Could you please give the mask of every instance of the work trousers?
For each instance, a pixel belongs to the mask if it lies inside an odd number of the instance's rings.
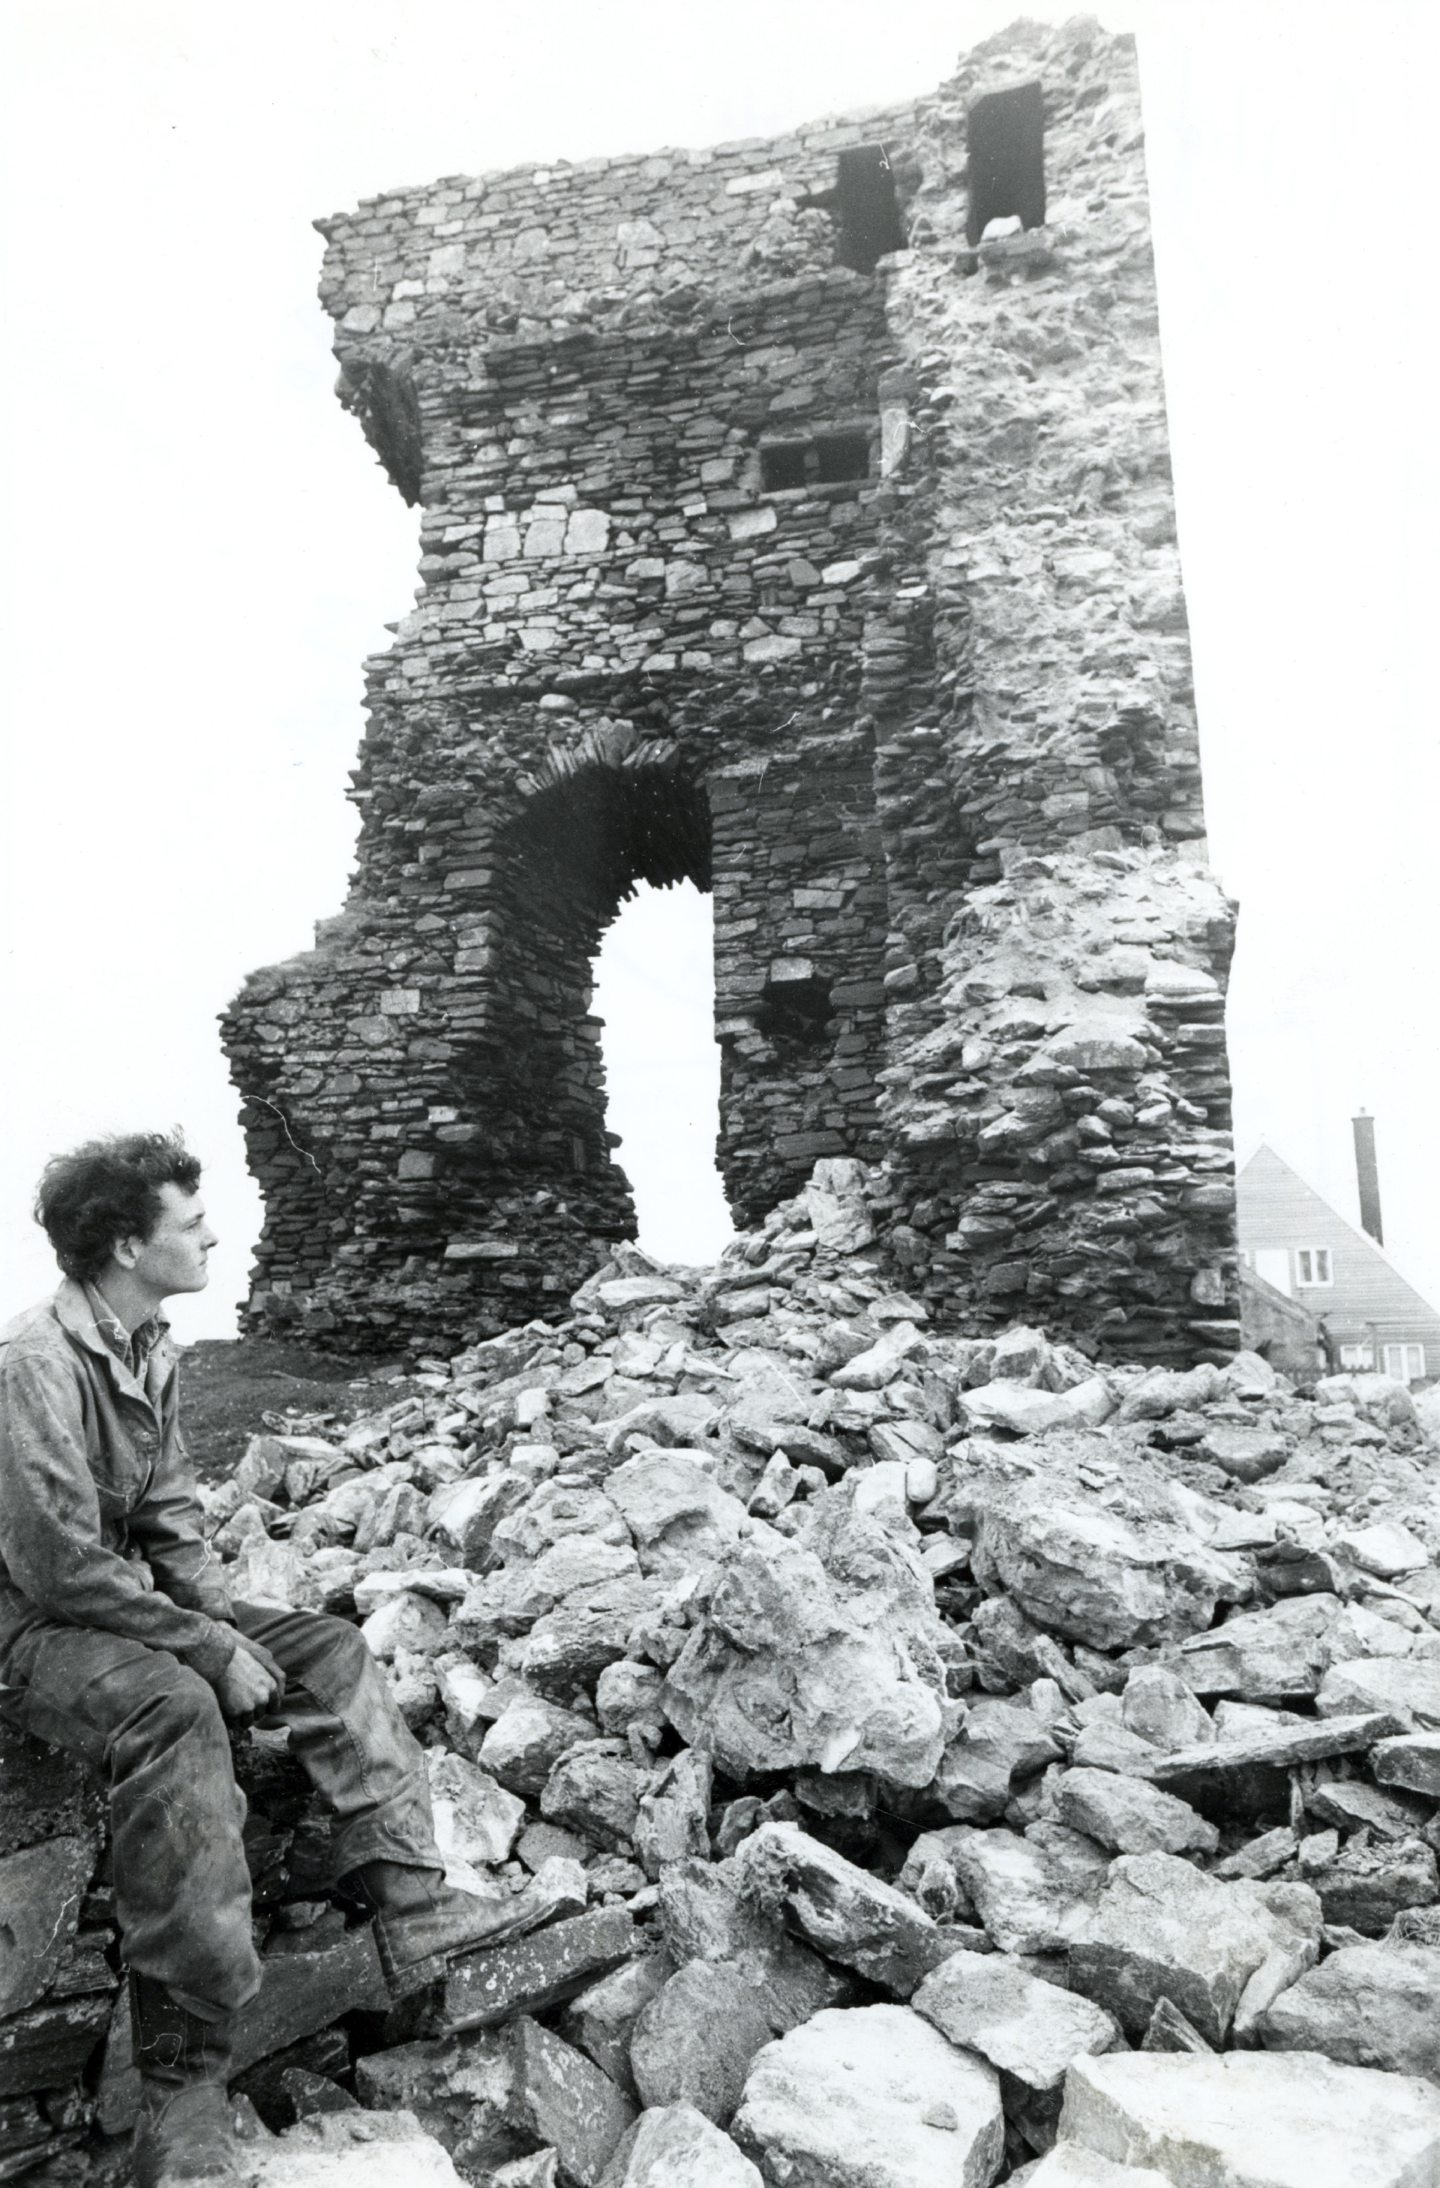
[[[22,1630],[0,1662],[0,1701],[10,1722],[105,1769],[108,1776],[116,1914],[129,1967],[160,1982],[193,2011],[212,2021],[244,2004],[259,1988],[261,1971],[251,1932],[251,1882],[241,1842],[246,1803],[234,1777],[229,1733],[211,1685],[168,1654],[96,1629],[46,1622]],[[334,1876],[377,1858],[420,1867],[439,1867],[423,1753],[398,1712],[383,1674],[356,1627],[328,1615],[237,1603],[236,1627],[268,1650],[286,1673],[286,1696],[263,1722],[289,1729],[291,1751],[337,1818]]]

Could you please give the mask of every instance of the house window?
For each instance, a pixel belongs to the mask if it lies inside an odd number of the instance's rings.
[[[967,122],[969,185],[968,242],[978,244],[991,220],[1018,218],[1024,230],[1044,225],[1046,213],[1043,98],[1041,84],[1032,82],[977,98],[970,107]]]
[[[1342,1369],[1368,1372],[1373,1370],[1375,1357],[1373,1345],[1361,1343],[1343,1344],[1340,1349],[1340,1361]]]
[[[859,429],[824,433],[808,439],[764,444],[760,450],[762,492],[775,492],[865,479],[869,473],[870,435]]]
[[[1333,1284],[1331,1253],[1330,1249],[1318,1247],[1295,1249],[1295,1280],[1298,1286],[1304,1287],[1329,1286]]]
[[[1384,1373],[1407,1384],[1423,1380],[1425,1373],[1425,1347],[1419,1343],[1386,1343],[1383,1348]]]

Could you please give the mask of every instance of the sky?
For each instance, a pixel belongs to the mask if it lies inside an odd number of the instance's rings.
[[[180,1123],[207,1163],[206,1196],[222,1238],[209,1293],[176,1303],[177,1335],[230,1335],[260,1221],[214,1019],[249,970],[295,954],[344,898],[355,820],[343,793],[361,732],[361,664],[414,597],[418,528],[336,401],[313,220],[388,187],[512,165],[778,133],[802,120],[924,92],[1020,7],[983,0],[729,0],[589,0],[282,0],[223,10],[207,0],[9,0],[0,13],[0,273],[10,318],[3,365],[0,620],[5,666],[0,864],[0,1235],[8,1313],[48,1289],[55,1270],[28,1207],[46,1155],[92,1131]],[[1263,1137],[1354,1220],[1349,1117],[1362,1104],[1376,1114],[1387,1244],[1398,1266],[1440,1303],[1440,981],[1440,758],[1429,662],[1440,585],[1430,142],[1440,13],[1426,0],[1109,0],[1102,21],[1138,31],[1171,432],[1214,865],[1242,908],[1229,1025],[1240,1159]],[[675,1258],[704,1258],[724,1234],[723,1203],[705,1170],[715,1127],[704,902],[643,901],[610,934],[600,992],[615,1127],[640,1200],[642,1241]]]

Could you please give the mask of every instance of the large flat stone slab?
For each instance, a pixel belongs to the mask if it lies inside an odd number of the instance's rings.
[[[1420,2080],[1335,2063],[1318,2054],[1234,2052],[1215,2056],[1156,2053],[1111,2054],[1078,2059],[1068,2074],[1060,2137],[1122,2163],[1154,2166],[1172,2188],[1432,2188],[1440,2178],[1440,2090]]]
[[[1257,2024],[1260,2041],[1267,2049],[1316,2051],[1340,2062],[1440,2080],[1440,1947],[1401,1942],[1350,1946],[1338,1950],[1280,1994]]]
[[[1058,2088],[1072,2059],[1081,2053],[1109,2050],[1122,2041],[1119,2027],[1110,2014],[1089,2000],[1036,1977],[1007,1955],[959,1952],[928,1976],[913,1997],[912,2007],[960,2049],[976,2051],[992,2065],[1040,2092]]]
[[[742,1843],[734,1859],[743,1890],[760,1906],[777,1914],[818,1951],[901,1997],[908,1997],[922,1979],[951,1949],[935,1921],[907,1896],[852,1863],[793,1824],[766,1824]]]
[[[734,2140],[757,2162],[768,2181],[823,2184],[823,2188],[989,2188],[1003,2157],[1004,2127],[997,2075],[985,2062],[955,2050],[937,2031],[907,2007],[884,2004],[850,2010],[828,2010],[765,2048],[753,2063],[732,2129]]]
[[[1200,1742],[1167,1755],[1157,1756],[1149,1772],[1152,1783],[1205,1811],[1262,1816],[1288,1810],[1289,1772],[1301,1764],[1367,1750],[1401,1728],[1393,1714],[1368,1712],[1290,1725],[1267,1726],[1211,1742]]]
[[[462,2180],[444,2146],[424,2132],[412,2114],[348,2111],[310,2116],[274,2142],[248,2146],[246,2156],[253,2188],[400,2188],[463,2188]]]

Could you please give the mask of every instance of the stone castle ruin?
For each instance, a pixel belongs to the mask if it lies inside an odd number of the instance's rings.
[[[887,1271],[941,1323],[980,1331],[1028,1318],[1104,1357],[1173,1363],[1229,1354],[1238,1340],[1223,989],[1234,923],[1205,861],[1194,700],[1176,543],[1133,41],[1079,18],[1058,29],[1025,22],[980,47],[929,97],[765,141],[461,178],[389,194],[321,224],[342,397],[421,524],[420,596],[368,673],[368,723],[353,787],[363,820],[351,898],[305,955],[252,976],[223,1020],[252,1163],[268,1208],[246,1323],[358,1350],[475,1339],[556,1308],[636,1225],[607,1119],[591,965],[604,929],[637,885],[688,882],[714,895],[716,1023],[723,1063],[718,1161],[737,1223],[753,1227],[829,1156],[868,1164]]]

